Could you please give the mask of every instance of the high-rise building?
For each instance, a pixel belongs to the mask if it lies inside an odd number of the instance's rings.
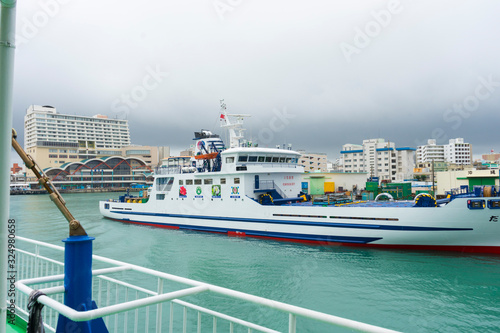
[[[54,107],[46,106],[31,105],[26,111],[24,128],[25,132],[24,148],[27,149],[34,147],[54,147],[64,143],[67,148],[84,148],[93,150],[101,148],[119,148],[130,145],[130,134],[127,120],[115,119],[110,119],[106,116],[98,115],[91,117],[63,114],[58,113]]]
[[[24,146],[27,153],[31,155],[42,169],[49,168],[57,168],[67,163],[71,163],[94,158],[102,158],[111,156],[134,157],[141,159],[150,168],[157,167],[162,159],[170,154],[169,147],[139,146],[131,145],[128,120],[111,119],[106,116],[98,115],[91,117],[63,114],[58,113],[54,107],[33,105],[27,109],[24,128],[25,138]]]
[[[342,163],[344,172],[349,173],[353,173],[364,172],[373,177],[377,177],[381,180],[390,181],[403,181],[407,179],[412,179],[415,160],[415,149],[407,147],[397,149],[394,142],[387,142],[381,138],[363,140],[363,145],[353,144],[344,144],[342,150]]]

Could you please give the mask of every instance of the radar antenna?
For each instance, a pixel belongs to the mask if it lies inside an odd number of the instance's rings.
[[[230,148],[240,147],[244,138],[244,134],[243,133],[246,129],[242,128],[244,119],[246,117],[251,117],[247,114],[228,114],[227,111],[226,104],[224,103],[224,99],[220,100],[221,110],[220,121],[221,119],[221,127],[227,129],[229,133],[230,137]]]

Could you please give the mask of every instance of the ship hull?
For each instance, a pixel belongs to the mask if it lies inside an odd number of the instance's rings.
[[[467,207],[467,198],[458,198],[443,207],[338,207],[304,206],[264,206],[252,200],[243,200],[234,202],[229,206],[221,201],[210,201],[209,205],[194,201],[178,200],[167,205],[158,206],[158,203],[144,204],[109,202],[100,202],[101,213],[109,219],[129,223],[165,228],[191,230],[226,234],[230,236],[251,237],[332,246],[338,245],[371,247],[397,249],[434,250],[500,254],[500,233],[499,210],[486,208],[474,210]]]

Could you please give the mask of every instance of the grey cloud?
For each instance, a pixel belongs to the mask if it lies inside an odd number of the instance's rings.
[[[22,133],[24,111],[30,103],[55,105],[60,113],[91,115],[98,113],[129,118],[132,140],[135,144],[168,145],[180,149],[189,146],[193,131],[208,127],[218,132],[219,99],[225,98],[230,112],[253,114],[247,130],[254,138],[268,123],[274,109],[285,108],[296,116],[283,131],[274,134],[275,144],[290,142],[297,148],[326,152],[331,159],[338,156],[343,143],[359,143],[366,138],[383,137],[401,146],[416,146],[416,142],[429,139],[434,128],[442,128],[448,138],[461,137],[473,144],[474,154],[500,149],[497,131],[500,88],[493,91],[488,99],[484,99],[469,118],[462,117],[459,128],[442,118],[446,110],[475,92],[479,77],[500,79],[500,45],[491,41],[500,40],[500,23],[495,14],[500,8],[499,2],[463,0],[458,6],[455,1],[399,1],[401,9],[379,33],[348,62],[340,48],[341,43],[355,44],[356,32],[375,21],[373,12],[386,11],[391,1],[362,2],[326,1],[307,3],[300,1],[243,1],[225,14],[222,20],[210,1],[151,1],[138,8],[133,1],[100,1],[90,0],[83,2],[68,2],[30,39],[17,48],[13,125]],[[24,22],[41,10],[41,3],[18,2],[18,32],[22,31]],[[134,105],[122,114],[113,109],[113,103],[123,95],[135,93]],[[153,80],[144,86],[148,66],[169,73],[153,90]]]

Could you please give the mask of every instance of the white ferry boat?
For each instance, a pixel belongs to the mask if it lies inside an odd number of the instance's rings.
[[[208,131],[195,132],[196,156],[187,164],[185,158],[157,170],[154,183],[147,198],[122,197],[118,200],[100,201],[100,211],[105,217],[118,221],[164,228],[183,229],[227,234],[231,236],[245,236],[326,245],[343,245],[488,253],[500,254],[500,199],[494,187],[488,189],[487,194],[479,197],[469,194],[451,195],[446,199],[438,202],[429,196],[406,202],[360,202],[342,206],[324,205],[315,205],[301,191],[301,181],[305,169],[297,164],[300,154],[290,150],[255,147],[243,141],[242,119],[247,115],[229,115],[222,103],[221,121],[223,127],[230,131],[230,147],[226,149],[220,137]]]

